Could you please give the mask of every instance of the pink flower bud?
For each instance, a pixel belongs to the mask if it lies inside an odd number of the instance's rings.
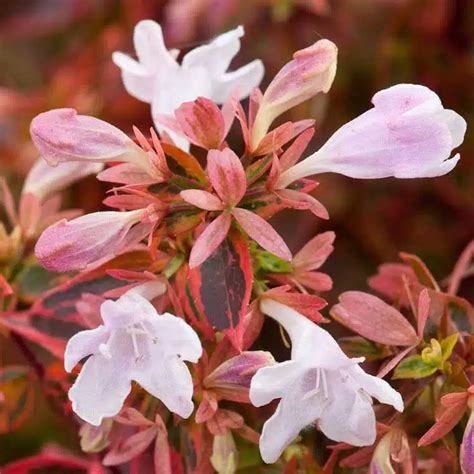
[[[207,389],[211,389],[222,398],[235,401],[244,402],[249,402],[248,394],[252,377],[254,376],[258,369],[271,365],[275,363],[273,356],[269,352],[261,351],[246,351],[224,362],[205,378],[204,385]]]
[[[98,162],[119,161],[133,163],[147,170],[149,166],[147,154],[122,131],[106,122],[93,117],[78,115],[74,109],[56,109],[40,114],[33,119],[30,128],[30,132],[33,140],[42,157],[52,166],[64,161],[79,161]]]
[[[129,243],[128,234],[134,224],[138,223],[146,213],[145,209],[126,212],[109,211],[92,213],[69,221],[63,220],[47,228],[40,237],[35,248],[35,254],[41,264],[48,270],[62,272],[80,269],[105,257],[114,255],[123,250],[125,243]],[[138,232],[135,236],[134,242],[140,241],[144,236]]]
[[[253,126],[252,135],[252,148],[255,149],[268,130],[273,120],[284,112],[309,99],[320,92],[328,92],[335,77],[337,61],[337,47],[329,40],[323,39],[318,41],[311,46],[294,53],[293,59],[282,68],[272,81],[265,92]]]
[[[466,130],[466,121],[454,111],[445,109],[436,93],[421,85],[399,84],[376,93],[372,100],[374,107],[340,128],[332,136],[320,150],[284,172],[277,183],[278,187],[285,187],[296,180],[319,173],[330,172],[342,174],[354,178],[370,179],[388,177],[407,178],[434,177],[443,175],[452,170],[460,158],[458,154],[450,158],[452,150],[460,145],[463,141]]]
[[[462,470],[463,474],[474,474],[474,399],[471,395],[468,402],[468,405],[471,410],[470,416],[467,424],[465,430],[460,450],[460,463]]]

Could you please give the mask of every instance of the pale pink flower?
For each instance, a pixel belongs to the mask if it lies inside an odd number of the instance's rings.
[[[278,187],[285,187],[294,181],[310,175],[327,172],[339,173],[350,177],[367,179],[388,177],[407,178],[434,177],[444,175],[453,169],[460,158],[459,153],[450,158],[451,152],[462,143],[466,130],[466,121],[454,111],[444,108],[437,94],[425,86],[408,84],[399,84],[376,93],[372,100],[374,107],[340,128],[319,151],[282,173],[278,183]]]
[[[233,91],[238,90],[241,98],[245,98],[262,80],[264,69],[260,60],[256,60],[232,72],[227,72],[230,63],[240,48],[240,39],[245,32],[242,26],[219,36],[208,44],[197,47],[186,54],[180,64],[176,59],[178,51],[169,51],[165,46],[160,25],[152,20],[143,20],[136,25],[134,33],[134,43],[138,61],[120,52],[114,52],[113,57],[114,63],[121,68],[124,85],[128,93],[139,100],[151,104],[153,118],[158,131],[166,130],[179,145],[186,147],[188,143],[156,120],[159,115],[173,115],[175,110],[184,102],[192,101],[201,96],[212,100],[217,103],[224,103]]]
[[[167,313],[159,315],[150,302],[135,292],[128,292],[116,301],[108,300],[101,305],[101,316],[104,324],[94,329],[79,332],[69,340],[65,353],[65,368],[69,373],[81,359],[89,356],[69,393],[74,412],[84,420],[93,425],[98,426],[104,418],[118,414],[131,389],[131,382],[135,381],[145,390],[163,402],[168,409],[184,418],[189,417],[193,410],[193,384],[191,375],[184,361],[197,362],[202,354],[202,346],[196,333],[184,320]]]
[[[61,272],[80,269],[101,259],[119,254],[126,248],[139,242],[147,235],[152,225],[148,222],[141,222],[146,215],[146,208],[127,212],[110,211],[91,213],[68,221],[62,220],[47,228],[42,234],[36,243],[35,254],[41,264],[49,270]]]
[[[276,411],[264,425],[260,441],[260,449],[263,460],[267,463],[276,462],[282,452],[298,435],[303,428],[316,423],[321,431],[330,439],[358,446],[372,445],[376,437],[376,421],[371,397],[375,397],[381,402],[392,405],[399,411],[403,411],[403,402],[401,396],[383,380],[365,373],[358,365],[364,358],[349,359],[343,352],[333,337],[326,331],[303,316],[292,308],[270,299],[263,299],[260,304],[260,309],[281,324],[289,334],[292,344],[291,360],[258,370],[251,383],[250,392],[250,399],[253,405],[258,407],[266,404],[275,399],[281,399]]]
[[[31,122],[30,131],[32,139],[40,153],[41,157],[54,166],[61,162],[78,161],[101,163],[115,161],[132,163],[146,170],[150,169],[148,154],[138,146],[122,131],[110,124],[97,118],[78,114],[74,109],[54,109],[37,115]]]

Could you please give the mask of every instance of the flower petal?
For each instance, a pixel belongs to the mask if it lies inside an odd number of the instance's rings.
[[[238,98],[241,100],[249,96],[254,88],[260,84],[264,75],[264,67],[262,61],[257,59],[234,71],[225,73],[215,78],[213,82],[213,88],[212,97],[215,102],[220,103],[224,103],[231,96],[234,91],[238,91]]]
[[[157,342],[165,355],[178,355],[181,359],[196,363],[202,355],[202,346],[199,338],[193,328],[182,319],[169,313],[165,313],[148,319],[147,323],[151,325],[156,336]]]
[[[104,417],[114,416],[119,412],[131,388],[131,365],[134,360],[134,355],[130,336],[123,334],[113,335],[113,342],[109,343],[110,359],[100,354],[95,354],[86,361],[78,377],[69,392],[69,397],[72,402],[72,406],[75,413],[84,420],[93,425],[98,426]]]
[[[361,393],[353,386],[350,378],[346,378],[342,376],[340,371],[327,371],[327,381],[330,392],[331,403],[324,410],[319,421],[319,426],[322,432],[329,438],[335,441],[348,443],[357,446],[367,446],[373,444],[376,438],[376,421],[374,411],[369,397]]]
[[[69,373],[80,360],[87,356],[97,352],[100,344],[105,344],[110,335],[109,329],[102,325],[94,329],[81,331],[77,333],[69,340],[65,350],[64,361],[65,370]]]
[[[183,68],[193,68],[197,66],[204,67],[210,72],[212,76],[216,76],[225,72],[229,66],[232,59],[238,52],[240,48],[240,39],[244,34],[244,29],[241,25],[235,29],[220,35],[208,44],[197,47],[186,54],[183,59],[182,64]]]
[[[365,371],[356,364],[348,369],[350,374],[354,378],[364,391],[381,402],[387,404],[391,405],[400,412],[403,412],[404,407],[403,400],[400,394],[395,390],[384,380],[378,377],[373,376],[364,372]]]
[[[251,381],[249,396],[252,404],[257,407],[265,405],[278,398],[282,398],[288,389],[307,369],[301,364],[295,361],[289,360],[272,366],[264,367],[258,370]]]
[[[229,230],[231,222],[231,216],[227,213],[223,213],[210,223],[197,239],[194,244],[190,254],[189,263],[191,269],[198,266],[206,260],[219,246],[225,238]]]
[[[184,362],[175,356],[164,356],[158,343],[156,345],[149,341],[148,346],[148,352],[135,366],[133,372],[133,379],[148,392],[163,402],[170,411],[177,414],[183,418],[188,418],[191,414],[194,408],[192,400],[193,390],[193,384],[190,372]]]
[[[301,430],[312,424],[321,416],[328,402],[321,393],[308,397],[304,397],[307,392],[307,380],[303,377],[288,387],[285,396],[280,402],[273,416],[265,422],[260,439],[260,449],[263,460],[267,463],[273,463],[277,461],[282,452],[298,435]]]
[[[272,226],[261,217],[254,213],[245,209],[239,208],[233,208],[232,214],[247,234],[263,248],[268,251],[285,260],[290,261],[292,257],[291,253],[282,237],[274,230]]]

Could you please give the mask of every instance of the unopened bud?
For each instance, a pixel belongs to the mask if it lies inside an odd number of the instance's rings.
[[[268,130],[274,119],[286,111],[307,100],[321,92],[328,92],[335,77],[337,61],[337,47],[329,40],[323,39],[318,41],[311,46],[294,53],[293,59],[282,68],[272,81],[266,90],[255,120],[252,132],[252,148],[255,149]]]

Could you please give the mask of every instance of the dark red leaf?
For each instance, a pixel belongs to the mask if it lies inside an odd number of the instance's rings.
[[[197,268],[191,269],[189,273],[189,279],[195,303],[199,309],[205,316],[210,325],[219,330],[223,330],[236,328],[247,310],[250,298],[253,281],[253,276],[249,251],[246,243],[241,236],[234,234],[226,238],[214,253]]]

